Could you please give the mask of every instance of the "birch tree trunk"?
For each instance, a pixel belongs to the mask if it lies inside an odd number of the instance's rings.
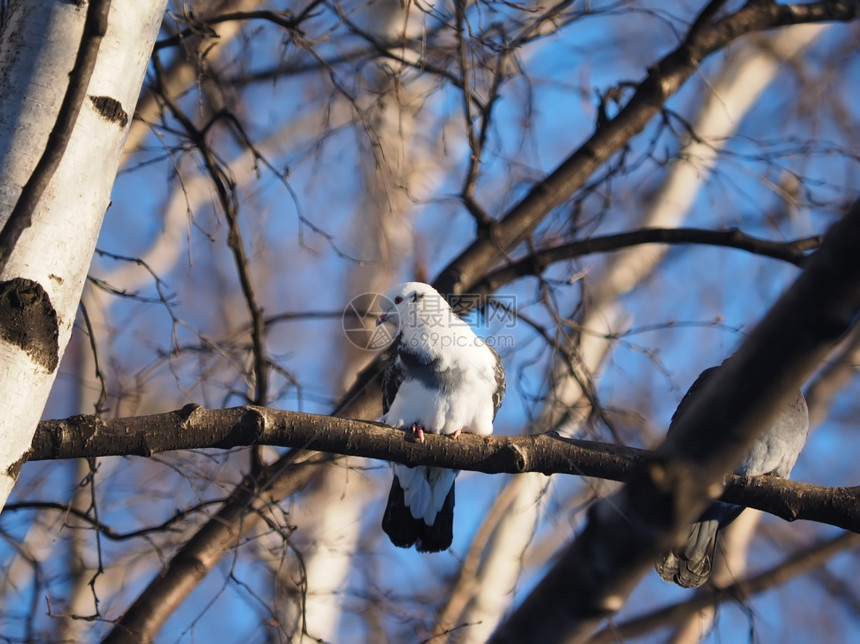
[[[60,161],[42,173],[48,184],[25,218],[15,242],[0,259],[5,264],[0,275],[0,397],[6,402],[0,420],[0,504],[4,504],[20,471],[22,455],[28,448],[70,336],[80,296],[104,214],[108,206],[119,159],[167,0],[150,0],[146,2],[92,0],[89,4],[61,3],[44,0],[13,0],[8,6],[0,37],[0,215],[4,237],[18,219],[16,205],[48,155]],[[64,96],[85,88],[77,117],[61,125],[61,108],[70,102]],[[95,64],[79,75],[76,53],[81,47],[95,53]],[[64,149],[57,141],[57,132],[64,128],[69,135]],[[102,14],[101,24],[93,17]]]

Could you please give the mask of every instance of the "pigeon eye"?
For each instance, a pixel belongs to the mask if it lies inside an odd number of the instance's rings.
[[[403,297],[399,296],[396,296],[394,299],[394,303],[396,304],[400,304],[403,300]]]

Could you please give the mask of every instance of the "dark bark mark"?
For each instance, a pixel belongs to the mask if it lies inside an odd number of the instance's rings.
[[[27,458],[26,454],[20,458],[16,461],[7,467],[5,474],[8,477],[16,481],[24,463],[27,462]]]
[[[124,129],[128,122],[128,115],[119,101],[111,97],[105,96],[94,96],[90,95],[89,98],[97,112],[104,118],[117,124]]]
[[[17,345],[27,353],[32,360],[52,373],[58,367],[58,326],[57,315],[49,296],[39,283],[23,278],[15,278],[11,280],[0,282],[0,336],[6,341]]]

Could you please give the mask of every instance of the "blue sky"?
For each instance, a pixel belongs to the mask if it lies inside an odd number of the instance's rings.
[[[713,229],[735,226],[750,234],[780,240],[822,232],[837,216],[835,205],[857,197],[857,135],[847,139],[845,122],[857,122],[858,59],[855,52],[833,72],[833,48],[848,47],[857,27],[836,26],[809,54],[797,74],[787,68],[746,116],[684,224]],[[795,267],[735,250],[686,246],[672,248],[656,273],[623,300],[631,329],[652,329],[621,335],[598,383],[598,395],[625,434],[643,442],[663,432],[679,399],[701,369],[723,361],[799,272]],[[638,3],[621,3],[619,11],[583,20],[526,48],[520,62],[533,82],[510,81],[497,105],[476,194],[487,212],[498,217],[594,131],[598,92],[643,78],[647,67],[675,45],[696,2],[672,10],[683,19],[633,9]],[[268,170],[242,189],[240,219],[260,302],[266,313],[340,311],[349,300],[348,277],[375,268],[372,262],[360,265],[338,253],[354,254],[353,226],[362,220],[362,128],[346,127],[323,138],[299,131],[270,159],[278,170],[288,169],[288,188]],[[202,336],[223,343],[231,357],[248,336],[229,332],[248,320],[226,244],[226,226],[213,201],[194,212],[187,233],[192,246],[162,279],[181,324],[177,328],[163,305],[122,298],[112,299],[110,344],[101,358],[114,393],[122,391],[133,413],[172,410],[191,400],[215,407],[241,404],[246,393],[236,361],[191,353]],[[247,458],[197,455],[147,463],[133,458],[111,468],[100,489],[103,519],[117,526],[152,524],[238,480]],[[264,612],[252,590],[267,596],[268,571],[250,556],[227,557],[169,620],[158,641],[262,641]],[[285,321],[269,329],[267,349],[274,362],[302,385],[274,376],[271,406],[328,414],[339,396],[340,318]],[[162,229],[162,211],[178,180],[174,166],[187,154],[177,149],[166,159],[163,149],[176,141],[157,127],[142,155],[156,162],[124,171],[117,180],[98,248],[128,256],[143,254]],[[381,593],[406,594],[417,579],[427,581],[422,617],[432,621],[439,590],[456,571],[503,478],[466,474],[459,478],[453,555],[428,557],[376,540],[365,565],[386,567]],[[803,607],[828,601],[820,583],[802,578],[752,601],[754,618],[736,607],[724,607],[709,641],[738,641],[754,634],[761,643],[813,637],[825,618],[839,635],[858,634],[858,622],[842,608],[824,609],[804,632]],[[458,131],[447,144],[446,171],[428,201],[416,203],[411,214],[418,244],[398,275],[403,281],[414,278],[415,259],[432,278],[474,240],[474,222],[457,201],[468,152]],[[594,235],[628,229],[666,174],[660,160],[673,158],[679,139],[654,121],[631,142],[630,159],[642,155],[656,135],[653,158],[612,179],[582,201],[583,230]],[[855,485],[858,434],[853,427],[860,384],[853,382],[835,399],[828,417],[815,431],[793,474],[795,479],[830,485]],[[254,141],[310,111],[325,109],[334,93],[323,75],[308,74],[250,86],[240,103]],[[509,381],[507,399],[495,423],[499,434],[522,433],[539,407],[521,392],[538,393],[549,357],[526,324],[510,329],[491,326],[489,332],[513,336],[514,349],[502,350]],[[28,464],[15,498],[66,498],[73,486],[70,464]],[[231,69],[264,67],[282,53],[280,33],[261,27],[233,45]],[[536,538],[581,525],[582,515],[561,514],[562,500],[581,484],[578,478],[552,482]],[[794,218],[765,217],[780,204],[768,181],[779,180],[778,165],[801,175],[810,189]],[[689,596],[651,575],[638,588],[621,618]],[[688,119],[724,56],[716,54],[670,101],[667,107]],[[66,361],[45,415],[51,418],[73,414],[77,382],[74,362]],[[504,287],[524,313],[547,325],[552,319],[539,304],[534,277]],[[570,208],[560,207],[537,231],[538,245],[585,234],[570,225]],[[35,587],[31,582],[7,607],[0,634],[19,638]],[[437,123],[462,109],[457,92],[444,85],[427,102],[428,121]],[[598,271],[606,258],[594,256],[550,268],[547,277],[560,280],[581,269]],[[362,609],[366,581],[357,564],[343,601]],[[833,533],[830,528],[807,523],[789,526],[799,545]],[[50,595],[63,595],[66,582],[59,562],[44,567]],[[756,565],[771,565],[784,553],[763,537],[755,548]],[[581,293],[578,284],[556,288],[560,311],[572,311]],[[834,559],[827,570],[859,592],[847,574],[857,555]],[[345,619],[339,641],[365,641],[359,617]],[[20,512],[0,525],[9,535],[24,536],[29,518]],[[382,516],[382,495],[368,506],[362,521],[370,532]],[[230,159],[240,148],[226,133],[218,138],[218,153]],[[95,257],[92,273],[109,276],[117,261]],[[522,577],[515,596],[520,599],[541,574],[537,569]],[[415,624],[389,617],[391,633],[414,633]],[[496,6],[471,20],[490,22],[511,8]],[[148,577],[146,573],[131,580],[121,601],[127,601]],[[384,482],[388,469],[381,464],[365,475]],[[103,542],[108,560],[126,547]],[[198,96],[193,90],[182,103],[193,114]],[[9,560],[11,547],[1,541],[0,560]],[[149,299],[158,295],[152,283],[139,293]],[[785,605],[798,606],[798,614],[785,619]],[[145,550],[155,572],[157,551]],[[801,79],[810,98],[798,100]],[[283,60],[301,58],[289,46]],[[219,480],[213,487],[203,481],[207,473]],[[332,239],[313,232],[302,216]],[[190,477],[177,484],[176,470]],[[190,162],[179,173],[194,173]]]

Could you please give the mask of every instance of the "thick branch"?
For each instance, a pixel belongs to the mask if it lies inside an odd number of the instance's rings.
[[[678,47],[650,68],[646,77],[638,86],[632,98],[614,118],[602,124],[588,140],[565,160],[548,176],[537,184],[493,226],[491,235],[475,241],[447,266],[432,284],[440,293],[451,294],[471,292],[493,266],[505,257],[541,223],[553,209],[585,185],[594,172],[614,154],[628,144],[662,108],[666,100],[673,95],[706,57],[742,36],[781,26],[822,21],[850,21],[858,16],[858,5],[853,2],[824,2],[805,5],[783,5],[751,2],[738,11],[709,26],[700,20]],[[361,373],[334,413],[340,415],[374,417],[380,414],[381,393],[376,381],[381,373],[381,364],[377,359]]]
[[[494,636],[493,642],[517,642],[526,636],[547,642],[584,640],[599,622],[619,610],[641,577],[650,569],[656,556],[677,543],[711,498],[719,493],[724,472],[740,461],[759,431],[768,426],[778,410],[787,404],[797,389],[853,325],[860,314],[860,264],[855,253],[860,244],[860,200],[831,228],[805,272],[801,275],[706,386],[676,427],[676,433],[657,450],[657,461],[641,467],[619,493],[591,507],[589,523],[581,535],[563,551],[557,563]]]
[[[464,434],[457,439],[427,434],[424,444],[408,440],[405,432],[375,423],[249,406],[210,411],[190,404],[181,410],[148,416],[104,420],[93,416],[77,416],[67,419],[40,422],[28,460],[134,455],[147,456],[170,450],[200,448],[223,448],[265,444],[394,461],[411,466],[426,465],[494,474],[534,472],[577,475],[627,482],[636,468],[651,457],[650,451],[591,441],[567,439],[548,434],[517,436],[479,436]],[[729,476],[723,499],[762,510],[788,520],[813,520],[860,532],[860,488],[825,487],[773,478]]]
[[[507,252],[528,236],[550,211],[583,185],[597,168],[622,147],[661,109],[663,104],[697,68],[702,58],[742,35],[780,25],[829,19],[850,20],[858,13],[854,3],[821,3],[806,9],[769,4],[751,5],[712,27],[705,27],[689,37],[681,46],[652,69],[631,101],[615,118],[599,128],[596,134],[544,181],[539,184],[493,228],[491,235],[474,243],[444,270],[435,284],[442,293],[455,293],[468,290]],[[155,580],[114,629],[128,635],[128,641],[134,641],[134,637],[151,639],[159,626],[159,619],[146,619],[145,608],[158,604],[161,623],[181,598],[182,592],[169,592],[175,587],[187,588],[180,569],[175,575],[170,571]],[[377,361],[364,371],[337,408],[336,415],[358,417],[374,417],[378,415],[381,397],[377,380],[381,364]],[[296,489],[296,484],[290,480],[290,460],[296,456],[291,453],[257,474],[255,481],[259,489],[265,489],[275,497],[287,495]],[[226,529],[242,531],[241,515],[235,515]],[[199,541],[205,535],[199,532],[189,544]],[[213,557],[207,555],[207,565],[212,566]],[[231,502],[224,509],[237,506]],[[162,593],[164,585],[171,587]],[[173,577],[177,583],[170,586]]]
[[[250,530],[260,522],[269,504],[276,504],[278,500],[263,494],[255,487],[252,477],[248,477],[234,489],[230,499],[169,561],[122,617],[103,641],[107,644],[152,642],[157,631],[178,606],[203,579],[226,552],[241,545],[245,531]],[[318,469],[312,464],[302,463],[292,468],[281,478],[280,484],[302,489]],[[272,477],[272,472],[264,468],[260,473]]]

